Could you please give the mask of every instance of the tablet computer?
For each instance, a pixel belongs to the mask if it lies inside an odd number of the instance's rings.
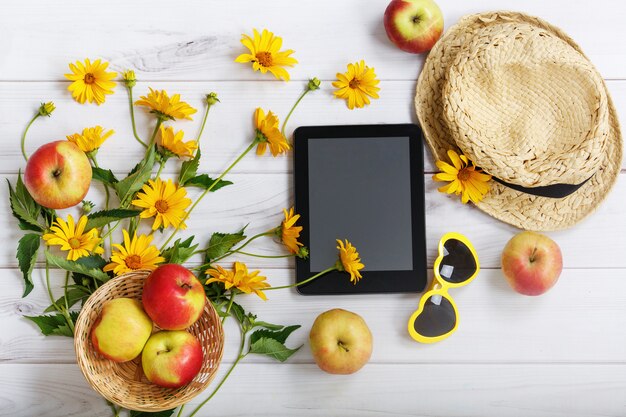
[[[332,266],[338,260],[337,239],[347,239],[355,246],[365,267],[361,270],[362,278],[356,285],[351,282],[347,273],[334,271],[297,288],[301,294],[338,294],[404,292],[422,292],[426,284],[425,214],[422,135],[419,127],[412,124],[395,125],[367,125],[298,127],[294,133],[295,209],[301,216],[299,223],[303,228],[300,241],[311,251],[308,259],[296,258],[296,282],[302,282],[314,274]]]

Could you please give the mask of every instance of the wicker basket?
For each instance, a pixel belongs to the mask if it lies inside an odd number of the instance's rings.
[[[223,329],[218,316],[211,303],[207,301],[204,312],[198,321],[187,330],[198,338],[201,343],[204,355],[204,360],[201,370],[191,383],[177,389],[162,388],[149,382],[143,373],[141,365],[141,355],[133,361],[118,363],[107,359],[98,354],[91,344],[90,335],[92,325],[99,315],[103,302],[122,297],[141,299],[143,284],[150,271],[135,271],[111,280],[95,291],[84,304],[76,323],[74,344],[78,365],[91,387],[111,402],[131,410],[154,412],[174,408],[189,401],[204,390],[209,384],[215,375],[222,357],[224,341]]]

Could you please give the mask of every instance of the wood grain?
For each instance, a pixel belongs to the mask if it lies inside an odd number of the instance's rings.
[[[235,370],[218,395],[211,400],[198,415],[231,417],[247,415],[289,417],[296,416],[340,416],[357,417],[418,416],[547,417],[621,417],[626,407],[626,365],[504,365],[500,364],[446,365],[412,364],[382,365],[368,365],[356,374],[346,377],[324,374],[314,365],[250,364],[245,359]],[[3,414],[17,417],[38,416],[42,417],[71,416],[111,416],[110,408],[84,382],[76,365],[23,365],[1,364],[0,369],[0,408]],[[188,412],[211,392],[211,386],[184,409]],[[221,367],[216,382],[227,368]]]

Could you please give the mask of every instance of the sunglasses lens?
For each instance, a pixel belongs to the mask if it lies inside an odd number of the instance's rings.
[[[436,337],[444,335],[448,333],[454,329],[456,322],[456,315],[453,307],[448,299],[439,295],[433,295],[428,298],[421,313],[419,314],[414,323],[414,328],[416,332],[425,337]]]
[[[444,255],[439,266],[439,273],[442,278],[451,283],[460,283],[465,281],[471,277],[476,272],[477,268],[476,261],[472,253],[466,244],[456,239],[448,239],[444,244]]]

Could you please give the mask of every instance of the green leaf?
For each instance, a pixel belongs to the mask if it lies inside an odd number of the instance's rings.
[[[80,301],[87,298],[91,294],[83,288],[75,286],[67,290],[67,300],[68,308]],[[66,296],[64,295],[59,298],[56,302],[56,305],[65,306],[66,300]],[[56,310],[54,304],[53,304],[44,310],[44,313],[53,312]]]
[[[150,412],[140,411],[130,410],[130,417],[168,417],[172,416],[175,410],[176,409],[168,409],[170,410],[165,410],[157,412]]]
[[[75,262],[87,268],[94,269],[101,269],[108,263],[101,255],[97,255],[92,255],[87,256],[77,259]]]
[[[257,339],[254,343],[251,343],[249,353],[265,355],[273,358],[281,362],[284,362],[301,348],[301,346],[295,349],[288,349],[283,343],[271,338],[262,337]]]
[[[246,317],[246,313],[242,306],[237,303],[233,302],[231,306],[230,313],[233,317],[234,317],[241,323],[243,323]]]
[[[53,254],[46,250],[45,253],[46,259],[49,264],[53,265],[65,270],[72,272],[83,274],[96,279],[102,282],[108,281],[109,277],[107,273],[103,272],[102,269],[89,267],[82,264],[78,261],[71,261],[57,256]]]
[[[32,233],[24,235],[19,241],[17,249],[17,257],[20,270],[23,274],[25,284],[25,288],[22,297],[26,296],[31,292],[34,287],[32,280],[32,273],[37,257],[37,253],[40,246],[40,235]]]
[[[111,210],[105,210],[92,213],[88,215],[88,221],[85,227],[86,231],[90,230],[94,228],[100,228],[114,221],[139,215],[141,212],[141,210],[126,209],[113,209]]]
[[[255,321],[253,328],[254,327],[261,327],[272,330],[280,330],[284,328],[286,326],[274,324],[262,321]]]
[[[195,236],[191,236],[191,237],[182,242],[178,238],[172,246],[164,250],[161,255],[166,259],[165,263],[172,263],[181,264],[191,257],[198,246],[198,244],[190,246]]]
[[[215,232],[211,237],[208,246],[205,251],[206,256],[209,260],[217,258],[225,254],[236,244],[246,238],[244,234],[245,227],[238,232],[234,233],[223,233]],[[209,263],[208,261],[204,263]]]
[[[199,187],[205,189],[205,190],[211,187],[216,180],[211,178],[206,174],[202,174],[191,178],[186,181],[185,186],[192,187],[190,186]],[[214,192],[226,186],[234,184],[230,181],[224,180],[220,180],[211,188],[211,192]]]
[[[258,330],[253,333],[250,338],[250,343],[253,344],[257,341],[263,338],[267,338],[272,339],[280,343],[285,343],[290,334],[302,326],[298,325],[291,325],[293,326],[288,326],[276,331],[264,329]]]
[[[106,185],[113,186],[119,181],[115,176],[111,170],[107,170],[93,166],[92,171],[92,177],[93,179],[101,182]]]
[[[47,336],[50,335],[55,335],[71,337],[74,336],[68,325],[64,316],[59,313],[52,315],[30,316],[23,316],[26,318],[34,322],[40,329],[43,334]],[[75,321],[78,316],[78,312],[69,312],[71,319]]]
[[[198,148],[195,155],[193,159],[186,161],[182,163],[180,172],[179,177],[179,184],[183,186],[188,184],[186,183],[190,178],[195,177],[198,169],[201,155],[200,149]]]
[[[42,216],[44,220],[46,228],[51,228],[52,224],[56,219],[57,218],[56,211],[53,209],[42,207]]]
[[[20,229],[38,232],[42,232],[43,228],[37,221],[41,208],[32,198],[26,189],[21,178],[21,174],[18,175],[15,191],[12,187],[7,178],[7,183],[9,187],[9,197],[10,205],[13,215],[17,218]]]
[[[155,161],[155,156],[156,154],[154,145],[149,150],[144,160],[137,166],[135,170],[124,179],[114,184],[115,189],[119,199],[120,199],[122,206],[126,206],[129,202],[129,201],[136,192],[141,189],[143,185],[151,176]]]

